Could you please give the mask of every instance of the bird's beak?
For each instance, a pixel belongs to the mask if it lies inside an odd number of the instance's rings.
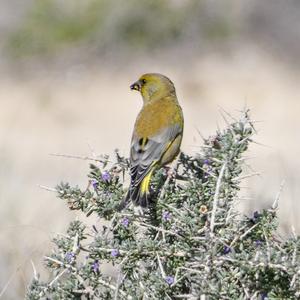
[[[131,90],[135,90],[140,91],[141,89],[141,82],[139,81],[137,81],[131,85],[130,88]]]

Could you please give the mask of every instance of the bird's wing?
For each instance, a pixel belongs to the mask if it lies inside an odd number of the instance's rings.
[[[131,182],[133,186],[137,186],[149,172],[155,164],[159,161],[175,139],[182,133],[183,128],[179,124],[175,124],[163,130],[158,134],[154,136],[150,137],[143,137],[141,138],[134,135],[132,139],[130,160]]]

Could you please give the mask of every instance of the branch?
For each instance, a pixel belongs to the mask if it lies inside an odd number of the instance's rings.
[[[70,158],[75,159],[86,160],[100,162],[102,163],[106,161],[105,160],[87,156],[72,155],[56,153],[51,153],[48,155],[59,157]]]
[[[275,210],[278,208],[278,204],[281,193],[285,184],[285,180],[283,180],[280,185],[280,187],[275,199],[272,205],[272,209]]]
[[[214,193],[213,204],[211,219],[210,226],[211,233],[213,233],[215,224],[215,217],[217,208],[217,204],[219,196],[222,179],[227,165],[227,161],[226,163],[225,161],[221,169],[217,180],[215,194]]]

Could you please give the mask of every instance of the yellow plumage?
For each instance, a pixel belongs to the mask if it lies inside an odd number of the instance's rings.
[[[134,127],[131,145],[130,160],[131,183],[125,201],[125,205],[130,200],[136,205],[147,207],[149,203],[150,197],[149,186],[154,171],[173,161],[180,151],[184,123],[182,111],[177,99],[174,85],[168,78],[160,74],[152,73],[142,75],[139,80],[131,85],[131,89],[139,90],[143,98],[143,106],[137,117]]]

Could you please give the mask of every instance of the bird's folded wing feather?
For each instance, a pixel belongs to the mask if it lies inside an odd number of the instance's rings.
[[[175,124],[163,130],[155,136],[149,137],[143,137],[147,142],[143,144],[140,140],[141,138],[134,135],[132,139],[130,161],[131,166],[130,166],[132,185],[137,186],[143,179],[157,162],[159,162],[163,155],[178,135],[182,134],[182,128],[179,124]]]

